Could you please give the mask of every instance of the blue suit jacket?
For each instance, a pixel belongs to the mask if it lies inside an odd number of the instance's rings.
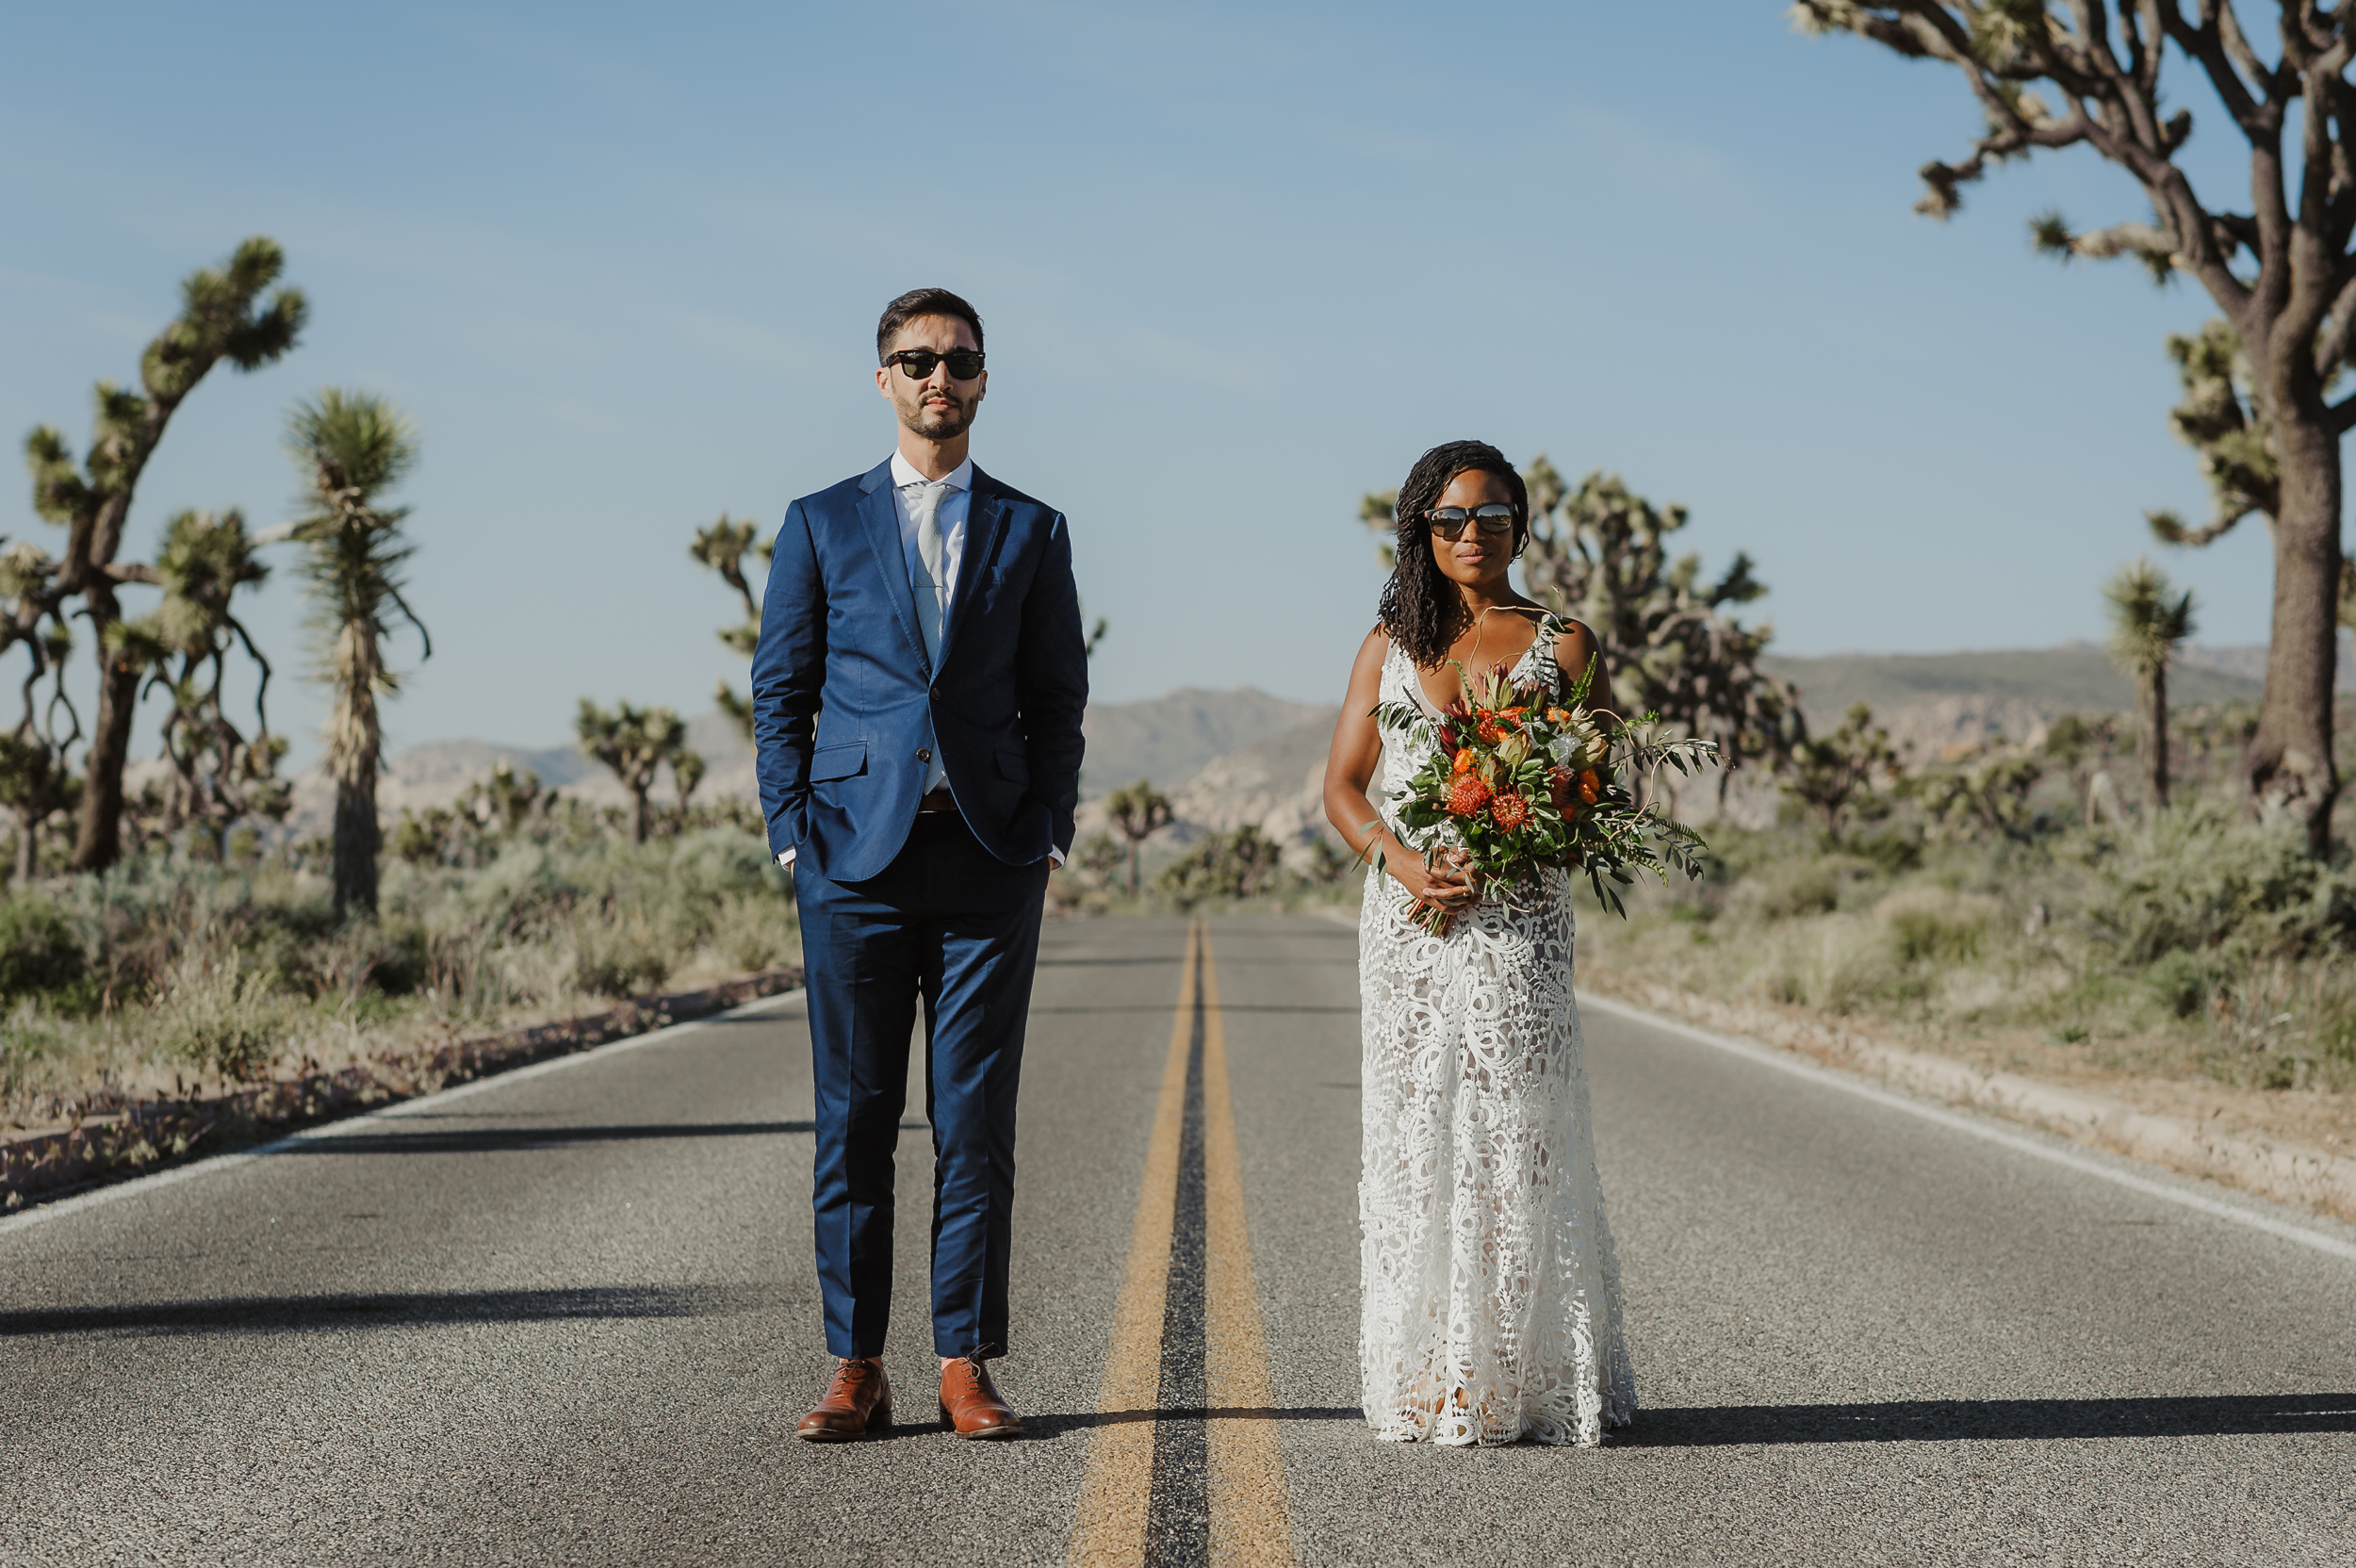
[[[938,753],[964,821],[993,857],[1024,866],[1071,842],[1082,755],[1088,669],[1065,517],[974,468],[967,531],[938,673],[927,661],[908,578],[888,464],[791,503],[774,547],[751,677],[761,796],[773,855],[793,848],[830,880],[852,883],[881,874],[909,836],[927,768],[923,753]]]

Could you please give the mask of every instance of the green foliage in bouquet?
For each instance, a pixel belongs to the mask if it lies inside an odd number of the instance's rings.
[[[1504,665],[1472,675],[1458,665],[1464,694],[1434,721],[1410,702],[1384,703],[1373,712],[1380,727],[1403,733],[1432,755],[1408,783],[1398,815],[1432,866],[1445,857],[1464,868],[1482,895],[1509,897],[1546,867],[1586,874],[1600,903],[1626,917],[1618,888],[1647,873],[1665,884],[1672,869],[1691,879],[1701,875],[1701,838],[1651,805],[1639,806],[1628,781],[1667,766],[1687,775],[1716,757],[1717,746],[1703,739],[1651,739],[1659,715],[1647,712],[1632,725],[1586,706],[1597,669],[1593,659],[1559,705],[1539,682],[1516,682]],[[1433,935],[1444,935],[1451,921],[1448,912],[1417,903],[1410,917]],[[1563,634],[1564,624],[1550,614],[1539,626],[1542,645]]]

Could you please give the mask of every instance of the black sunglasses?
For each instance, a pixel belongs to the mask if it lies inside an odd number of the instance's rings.
[[[943,354],[927,350],[908,350],[896,351],[885,357],[884,365],[897,364],[909,379],[920,382],[928,379],[937,366],[945,361],[951,376],[957,381],[971,381],[982,373],[986,356],[981,351],[956,350]]]
[[[1447,507],[1431,510],[1425,514],[1432,533],[1450,543],[1458,542],[1468,523],[1476,526],[1480,534],[1496,535],[1510,533],[1514,525],[1514,510],[1511,505],[1492,503],[1469,510],[1458,507]]]

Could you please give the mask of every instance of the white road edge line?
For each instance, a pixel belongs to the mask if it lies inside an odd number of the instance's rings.
[[[806,989],[797,988],[715,1014],[469,1081],[434,1093],[306,1129],[253,1149],[213,1156],[0,1217],[0,1235],[205,1175],[215,1174],[279,1154],[306,1142],[347,1135],[380,1121],[421,1114],[472,1095],[647,1046],[673,1041],[724,1019],[760,1015],[803,998]]]
[[[1738,1037],[1718,1034],[1612,998],[1581,993],[1578,1004],[1649,1025],[1990,1142],[2226,1221],[2254,1229],[2339,1258],[2356,1261],[2356,1244],[2270,1216],[2117,1168],[2103,1163],[1994,1126],[1977,1117],[1936,1105],[1873,1084],[1856,1076]]]

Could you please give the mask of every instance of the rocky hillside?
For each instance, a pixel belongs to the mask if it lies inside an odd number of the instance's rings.
[[[1083,796],[1102,795],[1140,778],[1154,781],[1165,792],[1194,778],[1216,759],[1235,753],[1302,727],[1321,724],[1330,731],[1334,709],[1279,698],[1245,685],[1226,692],[1185,687],[1162,697],[1126,703],[1091,705],[1083,723],[1088,746],[1082,779]]]

